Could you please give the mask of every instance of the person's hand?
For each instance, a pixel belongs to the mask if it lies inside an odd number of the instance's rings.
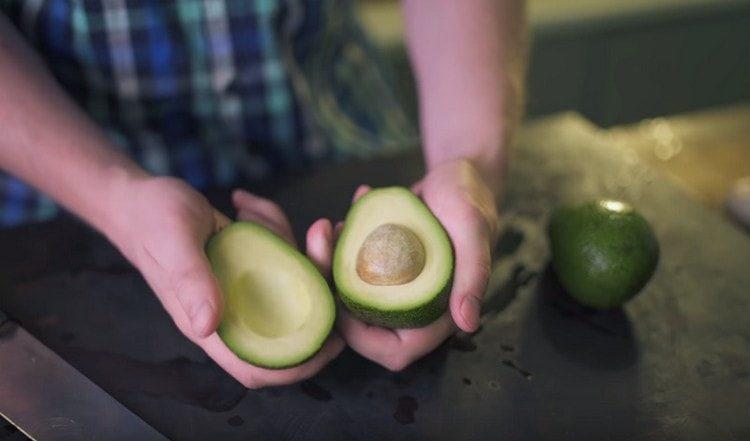
[[[229,223],[229,219],[212,207],[202,195],[180,180],[169,178],[146,178],[132,185],[125,200],[124,221],[110,237],[123,253],[140,271],[182,333],[206,352],[214,361],[245,386],[251,388],[292,383],[314,375],[343,349],[344,344],[341,338],[334,333],[314,357],[302,365],[282,370],[263,369],[246,363],[229,350],[215,331],[221,317],[222,297],[218,282],[214,276],[204,250],[205,243],[211,236]],[[232,198],[240,220],[252,220],[264,225],[292,243],[294,242],[288,221],[279,207],[271,201],[237,190]],[[329,268],[331,225],[326,220],[313,224],[308,232],[307,252],[311,260],[325,269]]]
[[[466,332],[475,332],[479,325],[481,302],[491,272],[491,250],[498,234],[498,216],[495,197],[475,167],[468,161],[462,160],[443,164],[433,169],[420,181],[411,188],[426,204],[443,225],[453,243],[455,254],[455,269],[448,311],[433,323],[423,328],[415,329],[389,329],[367,324],[357,319],[342,307],[338,315],[338,328],[349,346],[365,357],[393,371],[401,370],[434,349],[455,331],[455,326]],[[354,195],[355,200],[369,191],[369,187],[361,186]]]

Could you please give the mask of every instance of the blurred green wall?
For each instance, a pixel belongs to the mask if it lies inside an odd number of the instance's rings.
[[[532,40],[528,87],[528,115],[532,117],[570,109],[577,110],[599,125],[606,126],[636,121],[648,117],[676,113],[750,99],[750,0],[530,0],[528,4]],[[383,50],[396,75],[406,106],[414,113],[415,108],[406,55],[402,43],[402,30],[397,2],[381,1],[375,2],[361,1],[361,16],[366,28]]]

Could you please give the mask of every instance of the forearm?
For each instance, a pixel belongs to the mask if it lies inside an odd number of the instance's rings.
[[[2,132],[0,139],[0,168],[22,179],[48,195],[95,227],[107,234],[107,228],[114,228],[114,207],[125,193],[120,190],[130,181],[145,176],[145,172],[129,159],[117,151],[105,135],[72,101],[57,84],[41,61],[7,20],[0,13],[0,85],[0,125]]]
[[[405,20],[407,24],[407,43],[419,90],[420,120],[424,153],[428,170],[444,162],[462,158],[472,160],[495,192],[500,190],[505,163],[505,147],[522,114],[524,82],[527,52],[524,0],[404,0]]]

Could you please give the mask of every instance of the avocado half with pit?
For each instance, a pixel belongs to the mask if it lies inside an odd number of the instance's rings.
[[[292,246],[269,230],[253,222],[236,222],[226,227],[211,238],[205,249],[224,297],[224,311],[217,332],[226,345],[240,358],[256,366],[274,369],[280,369],[298,365],[313,356],[323,345],[332,328],[335,318],[335,305],[329,286],[313,264]]]
[[[343,303],[356,317],[368,323],[391,328],[412,328],[423,327],[440,317],[446,310],[452,278],[454,261],[452,245],[447,234],[438,220],[424,203],[408,189],[401,187],[390,187],[371,190],[354,203],[348,213],[334,253],[333,271],[336,288]]]

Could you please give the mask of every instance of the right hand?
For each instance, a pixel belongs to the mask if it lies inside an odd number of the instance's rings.
[[[221,367],[248,388],[288,384],[311,377],[344,349],[343,340],[334,332],[315,356],[301,365],[288,369],[272,370],[255,367],[238,358],[224,343],[215,331],[220,321],[223,303],[218,281],[214,276],[204,250],[205,243],[211,236],[229,223],[229,219],[210,205],[204,197],[184,182],[174,178],[150,177],[134,182],[125,198],[120,198],[124,205],[120,217],[122,221],[108,236],[142,274],[182,333],[199,346]],[[293,244],[294,240],[288,220],[279,207],[270,201],[237,189],[232,198],[240,220],[251,220],[262,224]],[[329,271],[331,226],[328,221],[318,221],[310,227],[307,236],[307,254],[325,275]]]

